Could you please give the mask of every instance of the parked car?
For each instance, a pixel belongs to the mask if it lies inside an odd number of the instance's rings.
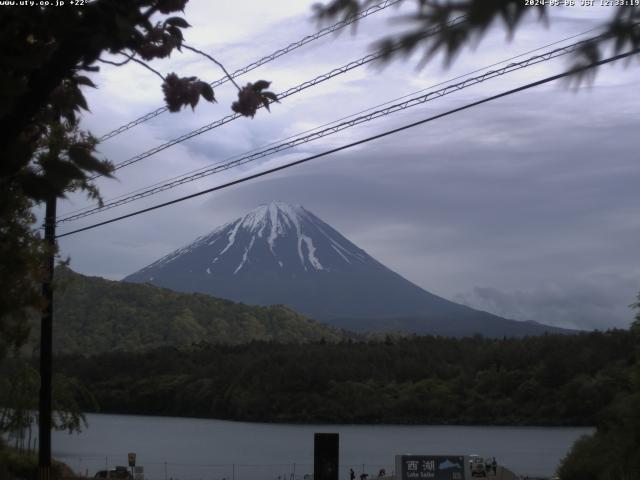
[[[469,458],[471,476],[474,478],[483,478],[487,476],[487,472],[485,466],[485,460],[478,455],[470,455]]]
[[[118,466],[114,469],[108,470],[102,470],[97,472],[94,477],[96,479],[127,480],[133,480],[130,470],[126,467],[122,466]]]

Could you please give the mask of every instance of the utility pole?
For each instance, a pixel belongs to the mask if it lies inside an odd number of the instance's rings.
[[[41,319],[40,360],[40,387],[39,410],[39,480],[50,480],[51,456],[52,401],[52,334],[53,312],[53,281],[54,271],[56,206],[57,198],[53,193],[47,200],[44,225],[45,229],[45,240],[48,248],[46,266],[46,277],[43,283],[42,291],[46,304]]]

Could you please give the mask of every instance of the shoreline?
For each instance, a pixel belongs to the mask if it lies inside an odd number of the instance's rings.
[[[324,427],[330,426],[369,427],[453,427],[480,428],[492,428],[507,429],[512,428],[523,429],[568,429],[583,428],[595,430],[596,425],[544,424],[538,424],[534,425],[526,424],[485,424],[479,423],[475,424],[451,423],[404,423],[362,422],[354,423],[334,422],[312,421],[279,421],[220,418],[185,415],[171,415],[115,412],[94,412],[88,411],[82,414],[87,415],[112,416],[124,416],[146,418],[171,419],[182,420],[200,420],[232,423],[236,424],[240,423],[270,426],[307,426],[316,425]]]

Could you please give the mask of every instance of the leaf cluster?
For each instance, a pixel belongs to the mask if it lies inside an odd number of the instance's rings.
[[[182,29],[190,27],[187,21],[180,17],[171,17],[152,26],[148,25],[147,30],[142,37],[139,44],[133,47],[135,52],[139,54],[141,58],[148,61],[159,58],[168,58],[174,49],[179,49],[184,39]]]
[[[238,98],[232,105],[232,110],[237,113],[247,116],[254,117],[257,109],[263,106],[270,111],[270,102],[278,102],[277,94],[264,90],[270,86],[270,82],[264,80],[260,80],[254,83],[248,83],[239,91]]]
[[[40,386],[40,376],[38,370],[20,357],[12,357],[0,369],[0,427],[0,433],[7,434],[21,439],[23,431],[31,428],[37,424],[39,390]],[[75,379],[57,374],[53,376],[52,387],[52,406],[53,410],[52,427],[56,430],[66,430],[70,433],[80,432],[87,423],[82,409],[83,405],[92,405],[97,408],[96,400],[90,392]]]
[[[166,103],[170,112],[177,112],[185,105],[190,105],[193,109],[197,104],[201,95],[206,100],[210,102],[215,101],[214,93],[212,88],[208,83],[198,80],[197,77],[178,77],[175,73],[171,73],[166,78],[162,86]]]
[[[510,40],[528,15],[533,15],[540,21],[548,25],[547,7],[542,5],[531,6],[520,0],[414,0],[416,10],[397,19],[409,25],[403,32],[382,38],[374,46],[374,50],[382,50],[381,62],[387,62],[398,56],[407,56],[418,50],[423,51],[422,66],[441,52],[446,66],[450,65],[465,47],[475,47],[490,28],[496,25],[501,26]],[[640,48],[640,6],[621,6],[616,8],[610,20],[603,23],[604,36],[596,42],[584,44],[573,56],[574,63],[570,68],[575,69],[601,59],[605,48],[610,45],[614,53]],[[315,5],[316,18],[322,22],[341,17],[352,17],[376,2],[372,0],[332,0],[327,3]],[[573,80],[578,82],[593,77],[595,70],[576,72]]]
[[[64,196],[66,192],[78,189],[86,191],[90,198],[100,199],[98,190],[92,182],[92,173],[110,177],[113,169],[112,163],[104,159],[99,159],[96,155],[97,139],[90,133],[80,130],[76,123],[67,122],[50,124],[39,139],[34,155],[33,164],[21,171],[16,177],[25,195],[36,200],[44,200],[57,196]]]
[[[53,9],[42,7],[6,9],[0,20],[0,156],[0,182],[3,186],[10,183],[23,187],[30,199],[42,200],[52,193],[59,196],[70,187],[88,188],[87,178],[93,174],[108,174],[111,168],[109,163],[97,159],[94,154],[96,141],[77,129],[79,112],[89,108],[81,88],[96,86],[82,71],[96,72],[99,68],[95,65],[104,53],[117,54],[128,50],[127,62],[137,55],[146,60],[166,57],[183,42],[183,29],[190,25],[182,18],[176,15],[154,23],[150,18],[155,14],[169,14],[182,10],[187,1],[145,0],[120,1],[114,0],[95,0],[80,8]],[[40,150],[45,142],[51,142],[51,149],[64,155],[61,161],[53,161],[51,154],[45,164]],[[210,89],[200,88],[204,98],[213,99]],[[67,145],[55,145],[65,141]]]
[[[2,287],[0,291],[0,361],[12,350],[19,348],[27,341],[30,329],[31,320],[43,305],[40,289],[44,273],[43,268],[45,255],[51,253],[44,243],[31,230],[31,225],[35,220],[30,210],[32,203],[17,191],[15,185],[0,190],[0,276]]]

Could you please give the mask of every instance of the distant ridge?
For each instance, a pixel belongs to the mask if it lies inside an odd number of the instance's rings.
[[[281,343],[334,342],[345,338],[343,332],[306,318],[281,305],[265,307],[244,305],[206,295],[181,293],[149,285],[136,285],[81,275],[61,266],[56,271],[56,293],[54,305],[54,348],[56,352],[87,354],[123,351],[144,351],[160,347],[190,348],[195,344],[214,344],[234,345],[257,341],[269,341]]]
[[[452,302],[424,290],[386,267],[303,207],[279,202],[260,206],[241,217],[220,227],[125,278],[124,282],[149,283],[179,291],[208,293],[215,296],[257,305],[284,304],[307,316],[334,325],[359,331],[373,330],[456,336],[479,334],[492,337],[532,335],[565,330],[540,324],[509,320]]]

